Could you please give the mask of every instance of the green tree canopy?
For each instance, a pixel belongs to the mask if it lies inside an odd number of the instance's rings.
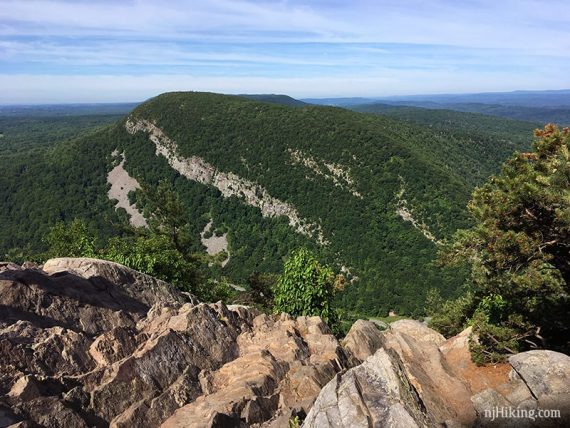
[[[208,257],[196,254],[193,250],[192,239],[189,229],[190,214],[171,187],[165,183],[160,183],[156,190],[144,185],[139,197],[141,203],[145,205],[145,215],[148,220],[148,227],[134,228],[127,226],[121,235],[112,237],[104,244],[96,247],[94,235],[90,233],[84,221],[78,218],[67,224],[61,222],[52,227],[44,239],[49,251],[41,258],[62,257],[95,257],[116,262],[166,281],[183,290],[190,291],[204,301],[211,301],[227,294],[229,286],[204,281],[203,274]]]
[[[471,266],[472,294],[444,307],[461,306],[461,311],[446,311],[433,319],[433,325],[451,334],[467,324],[472,324],[479,341],[472,341],[472,351],[478,362],[498,361],[506,354],[533,348],[547,348],[569,352],[570,326],[567,319],[570,312],[570,136],[567,128],[561,130],[553,125],[549,125],[535,133],[534,152],[517,154],[505,164],[500,174],[491,178],[485,185],[475,191],[468,208],[475,221],[471,229],[457,231],[453,241],[442,254],[442,260],[449,263],[468,262]]]

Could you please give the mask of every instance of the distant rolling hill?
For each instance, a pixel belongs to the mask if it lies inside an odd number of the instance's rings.
[[[34,118],[47,117],[51,118],[58,117],[72,117],[90,115],[119,115],[128,113],[141,103],[83,103],[81,104],[55,104],[33,105],[0,105],[0,117],[6,118],[7,117],[36,117]]]
[[[382,105],[418,107],[432,109],[442,109],[484,114],[488,115],[544,124],[552,122],[562,125],[570,125],[570,90],[557,90],[555,91],[523,91],[471,94],[443,94],[400,96],[377,98],[331,98],[303,100],[315,104],[332,105],[356,109],[362,111],[371,109],[370,105],[376,105],[378,109]]]
[[[421,311],[427,289],[439,288],[444,296],[453,296],[464,280],[463,273],[433,266],[438,243],[469,223],[465,207],[473,188],[491,175],[514,150],[527,150],[530,145],[532,124],[459,113],[452,117],[411,117],[367,114],[331,107],[275,104],[263,99],[205,93],[167,93],[149,100],[112,125],[43,149],[42,155],[24,153],[8,162],[0,163],[0,223],[4,226],[0,253],[19,246],[42,247],[41,237],[53,222],[82,217],[104,237],[117,233],[117,226],[129,219],[124,209],[117,212],[108,197],[107,175],[121,156],[126,171],[134,180],[154,186],[161,180],[171,182],[191,212],[196,251],[202,249],[198,236],[211,219],[213,228],[227,232],[230,256],[229,264],[213,273],[241,283],[254,271],[278,272],[289,251],[302,245],[314,249],[324,261],[332,263],[352,281],[338,301],[346,309],[359,314],[385,315],[389,309],[408,314]]]
[[[472,103],[532,107],[543,107],[547,108],[566,107],[570,107],[570,88],[563,90],[529,91],[496,92],[492,92],[465,94],[439,94],[417,95],[386,97],[382,99],[393,102],[403,102],[416,101],[431,102],[441,104],[459,104]]]
[[[440,104],[432,102],[412,101],[400,101],[392,104],[380,103],[382,107],[389,105],[393,107],[416,107],[434,110],[438,109],[443,110],[453,110],[459,112],[479,113],[486,115],[507,118],[524,121],[534,122],[540,125],[548,123],[556,123],[560,125],[566,125],[570,124],[570,107],[539,107],[519,106],[471,103],[460,103]],[[367,105],[346,106],[358,111],[370,110],[372,105],[379,105],[377,104],[365,104]]]

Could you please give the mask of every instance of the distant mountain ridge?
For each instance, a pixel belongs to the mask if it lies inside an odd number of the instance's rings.
[[[386,97],[382,99],[394,101],[429,101],[443,104],[460,103],[474,103],[493,104],[517,106],[536,107],[559,107],[563,106],[570,107],[570,89],[562,90],[532,91],[523,90],[508,92],[493,92],[462,94],[439,94],[417,95]]]
[[[489,93],[461,94],[439,94],[360,98],[335,98],[309,99],[303,100],[313,104],[332,105],[356,109],[360,111],[370,110],[370,106],[377,105],[379,109],[383,105],[418,107],[432,109],[447,109],[464,112],[479,113],[488,115],[535,122],[542,125],[553,122],[563,125],[570,125],[570,90],[554,90],[550,91],[521,91]]]
[[[381,102],[387,103],[408,101],[429,102],[442,104],[459,103],[474,103],[508,105],[551,107],[570,106],[570,89],[563,89],[561,90],[544,90],[540,91],[522,90],[507,92],[463,93],[459,94],[425,94],[407,95],[359,97],[344,97],[308,98],[300,100],[308,103],[324,105],[350,105]]]

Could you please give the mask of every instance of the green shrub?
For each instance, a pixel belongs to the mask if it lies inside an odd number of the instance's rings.
[[[285,312],[294,317],[303,315],[314,316],[320,316],[334,331],[337,321],[337,316],[332,304],[335,292],[335,277],[331,268],[320,264],[313,253],[303,248],[292,253],[285,263],[283,272],[276,285],[274,293],[274,311],[279,312]]]
[[[431,317],[429,324],[430,327],[435,329],[445,336],[449,337],[457,334],[467,327],[468,319],[470,313],[473,306],[473,297],[471,293],[466,293],[466,294],[454,300],[442,301],[440,306],[432,308],[428,313]]]
[[[95,257],[95,236],[89,231],[85,222],[81,219],[76,218],[71,222],[67,224],[63,222],[59,222],[54,225],[43,238],[44,243],[47,245],[48,249],[44,257],[46,259],[57,257]]]

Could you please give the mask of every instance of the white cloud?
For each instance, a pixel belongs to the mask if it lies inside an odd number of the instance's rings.
[[[99,0],[0,0],[0,102],[101,101],[139,100],[167,90],[208,90],[233,93],[254,92],[283,92],[298,96],[373,95],[436,92],[459,92],[570,87],[570,17],[567,0],[429,0],[315,0],[169,0]]]
[[[0,9],[0,19],[6,23],[0,30],[0,34],[70,35],[79,36],[107,35],[175,39],[234,41],[239,40],[260,41],[309,41],[442,44],[471,47],[497,47],[555,52],[570,48],[568,3],[564,0],[537,1],[533,0],[424,1],[412,0],[353,1],[341,2],[213,0],[205,1],[174,0],[161,2],[148,0],[118,1],[4,0]]]

